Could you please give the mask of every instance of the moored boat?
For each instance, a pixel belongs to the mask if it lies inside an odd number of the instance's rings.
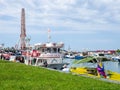
[[[117,61],[120,62],[120,56],[113,56],[112,59],[113,61]]]
[[[62,67],[64,64],[68,64],[69,63],[64,63],[63,60],[64,56],[62,52],[63,46],[64,48],[64,43],[62,42],[57,42],[59,43],[53,42],[50,41],[51,38],[50,33],[50,29],[48,29],[48,42],[43,43],[39,43],[33,44],[35,45],[31,48],[34,49],[30,52],[27,50],[28,55],[26,55],[26,59],[25,63],[28,64],[36,66],[41,66],[49,68],[58,69],[62,69]]]
[[[64,43],[60,42],[61,43],[56,43],[49,42],[45,43],[39,43],[34,45],[35,50],[32,52],[36,51],[36,54],[35,53],[32,57],[32,59],[35,59],[35,63],[34,61],[35,66],[42,66],[55,69],[62,69],[62,67],[64,64],[68,64],[67,63],[63,63],[64,55],[62,53],[62,48],[64,47]],[[37,56],[35,55],[37,54]]]

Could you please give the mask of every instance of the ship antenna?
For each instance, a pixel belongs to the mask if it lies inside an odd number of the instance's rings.
[[[49,28],[48,29],[48,42],[50,42],[51,37],[50,32],[51,32]]]

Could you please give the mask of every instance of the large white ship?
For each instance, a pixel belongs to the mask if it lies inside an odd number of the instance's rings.
[[[62,69],[62,65],[63,66],[68,63],[65,63],[63,62],[64,56],[62,52],[64,48],[64,43],[62,42],[54,43],[56,42],[50,42],[51,37],[50,34],[50,29],[48,29],[48,42],[44,43],[40,43],[34,44],[34,45],[33,49],[34,48],[30,55],[30,58],[28,58],[30,61],[30,65],[33,61],[34,63],[34,65],[37,66],[42,66],[55,69]],[[26,62],[27,63],[29,64],[29,62],[27,59]]]
[[[63,62],[64,56],[62,52],[64,45],[65,44],[61,42],[59,43],[54,43],[50,42],[48,43],[38,43],[34,45],[34,50],[32,51],[32,55],[31,56],[34,61],[34,65],[37,66],[42,66],[55,69],[62,69],[62,66],[65,64],[67,64]]]

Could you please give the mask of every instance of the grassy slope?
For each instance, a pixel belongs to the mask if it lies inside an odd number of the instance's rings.
[[[69,74],[57,72],[58,71],[52,71],[47,69],[36,67],[31,66],[27,66],[23,64],[10,62],[6,61],[1,61],[0,59],[0,90],[64,90],[62,89],[67,90],[119,90],[120,86],[119,84],[115,84],[98,80],[90,78],[88,78],[80,76],[76,76],[69,73]]]

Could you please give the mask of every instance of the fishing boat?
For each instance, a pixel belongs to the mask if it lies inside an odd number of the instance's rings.
[[[64,43],[60,42],[61,43],[55,43],[49,42],[51,43],[39,43],[35,44],[35,50],[34,49],[32,56],[33,54],[32,58],[36,59],[35,62],[35,66],[42,66],[55,69],[61,69],[64,64],[67,64],[63,62],[64,55],[62,53],[62,48],[64,47]],[[38,51],[35,51],[36,49]],[[37,54],[37,58],[36,56]]]
[[[54,69],[60,69],[58,70],[62,69],[62,68],[65,64],[69,64],[68,63],[64,63],[63,60],[64,56],[62,52],[64,47],[64,43],[62,42],[57,42],[59,43],[53,42],[50,41],[51,37],[50,35],[50,31],[48,28],[48,42],[42,43],[38,43],[34,44],[34,50],[32,52],[31,57],[31,61],[34,62],[35,67],[36,66],[41,66]]]
[[[75,57],[76,56],[72,53],[67,53],[69,54],[65,55],[65,58],[74,59]]]

